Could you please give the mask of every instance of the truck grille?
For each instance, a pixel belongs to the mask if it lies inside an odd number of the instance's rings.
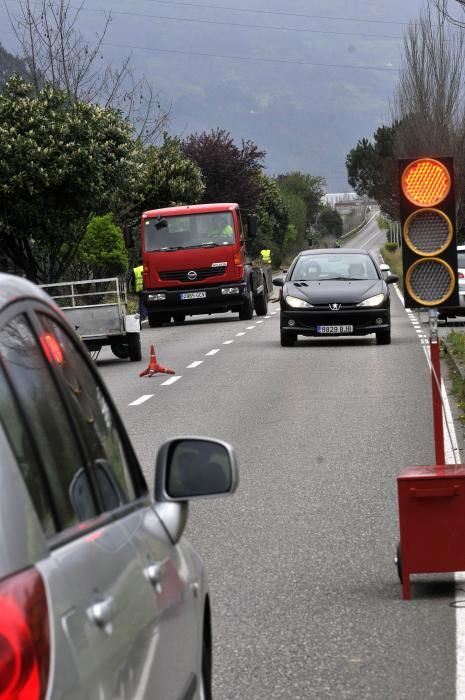
[[[183,270],[177,270],[160,272],[159,275],[161,280],[166,281],[195,282],[204,280],[209,277],[216,277],[224,275],[227,266],[221,266],[222,267],[195,268],[191,268]],[[198,274],[194,281],[188,277],[188,273],[194,271]]]

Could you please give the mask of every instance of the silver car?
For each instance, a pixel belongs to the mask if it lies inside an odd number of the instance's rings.
[[[203,563],[182,535],[186,523],[188,500],[233,493],[239,481],[233,449],[221,441],[198,437],[175,438],[163,444],[155,458],[155,501],[151,498],[141,470],[117,411],[86,351],[46,293],[23,279],[0,273],[0,698],[7,700],[139,700],[208,700],[211,696],[212,646],[210,600]]]

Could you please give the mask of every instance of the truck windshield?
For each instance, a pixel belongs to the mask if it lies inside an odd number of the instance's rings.
[[[185,248],[230,245],[234,243],[234,225],[232,211],[200,214],[193,214],[163,217],[162,219],[152,218],[145,219],[144,226],[144,250],[151,251],[175,250]]]

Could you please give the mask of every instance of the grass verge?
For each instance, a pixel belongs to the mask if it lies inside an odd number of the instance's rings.
[[[451,385],[452,393],[456,401],[457,408],[459,409],[459,420],[465,428],[465,333],[458,331],[451,331],[446,338],[442,341],[443,355],[447,363]]]
[[[402,262],[402,258],[400,249],[398,247],[396,250],[392,251],[383,246],[380,250],[381,255],[386,264],[388,264],[391,270],[391,272],[399,277],[399,281],[398,284],[401,289],[403,289]]]

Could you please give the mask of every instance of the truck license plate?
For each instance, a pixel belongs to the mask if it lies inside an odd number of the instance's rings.
[[[321,334],[332,334],[353,333],[353,325],[317,325],[317,332]]]
[[[179,297],[183,300],[206,298],[206,293],[205,291],[201,291],[199,292],[191,292],[181,293]]]

